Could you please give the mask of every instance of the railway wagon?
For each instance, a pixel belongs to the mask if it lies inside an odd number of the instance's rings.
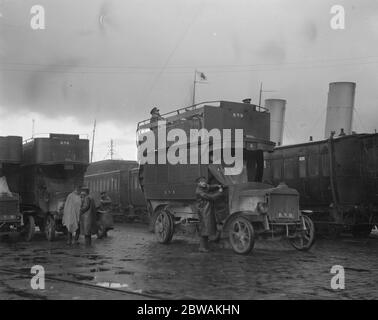
[[[20,169],[22,158],[22,137],[14,136],[9,136],[5,137],[0,137],[0,235],[2,235],[20,232],[23,222],[22,216],[20,212],[19,194],[20,182]],[[25,224],[28,224],[27,218],[25,218]]]
[[[112,210],[120,212],[128,213],[128,215],[133,216],[145,211],[145,203],[143,194],[140,188],[138,176],[138,164],[136,161],[122,160],[105,160],[103,161],[95,162],[90,164],[86,172],[84,179],[86,185],[90,188],[91,192],[97,196],[102,192],[106,191],[112,201]]]
[[[306,211],[312,218],[317,226],[317,230],[325,234],[336,236],[341,232],[347,231],[356,236],[368,236],[377,220],[378,206],[378,134],[353,134],[345,135],[324,140],[293,145],[276,147],[272,153],[267,153],[265,159],[264,181],[271,183],[277,183],[283,181],[293,188],[299,191],[301,209]]]
[[[224,195],[216,204],[216,212],[220,237],[228,238],[234,251],[240,254],[248,254],[253,248],[256,237],[266,238],[287,239],[296,249],[307,250],[312,246],[314,239],[314,229],[310,218],[303,216],[299,209],[299,196],[297,191],[282,184],[275,186],[262,183],[263,169],[263,151],[273,151],[274,143],[270,141],[270,115],[267,109],[248,103],[220,101],[216,103],[205,103],[179,109],[164,115],[167,133],[180,128],[180,136],[192,137],[192,130],[206,130],[210,136],[211,129],[229,129],[233,133],[229,136],[218,135],[213,131],[211,138],[203,140],[201,135],[193,140],[180,141],[158,137],[164,123],[146,120],[138,123],[137,134],[139,160],[141,164],[139,172],[141,186],[144,193],[152,225],[158,241],[162,243],[169,243],[172,239],[175,230],[199,223],[196,196],[196,179],[203,176],[212,184],[224,185]],[[184,151],[184,161],[159,163],[159,154],[167,154],[173,144]],[[242,150],[241,170],[227,175],[228,170],[232,171],[230,164],[225,161],[223,156],[228,150],[236,156]],[[150,140],[166,142],[148,150],[143,147]],[[235,129],[243,129],[242,138],[237,142]],[[204,160],[203,155],[209,156],[209,161]]]
[[[62,224],[63,209],[65,200],[68,194],[73,191],[76,186],[82,186],[84,181],[84,174],[87,168],[89,161],[89,139],[81,139],[79,135],[59,134],[51,134],[47,137],[36,137],[27,141],[23,145],[22,182],[21,194],[22,200],[22,211],[33,218],[40,230],[46,234],[46,238],[50,241],[54,239],[56,232],[64,232],[65,229]]]

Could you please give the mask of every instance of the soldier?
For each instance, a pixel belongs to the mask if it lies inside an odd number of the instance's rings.
[[[64,226],[66,226],[68,232],[67,235],[67,244],[70,245],[72,244],[72,238],[74,233],[79,234],[80,209],[81,205],[81,200],[79,191],[80,187],[75,187],[74,191],[67,196],[64,207],[63,220],[62,222]],[[77,240],[77,237],[74,238]]]
[[[164,119],[160,114],[160,110],[156,107],[154,107],[150,112],[151,116],[150,120],[150,124],[152,124],[159,121],[160,120],[164,120]]]
[[[89,188],[83,187],[81,193],[81,197],[80,220],[80,233],[84,235],[85,239],[85,245],[90,247],[91,243],[91,237],[92,233],[95,233],[96,219],[96,211],[95,204],[93,198],[89,194]]]
[[[100,199],[101,207],[100,205],[101,210],[107,210],[111,209],[112,201],[110,197],[108,196],[106,191],[102,191],[100,195]]]
[[[222,196],[223,192],[223,189],[221,185],[208,185],[206,177],[201,177],[196,180],[198,184],[196,189],[197,205],[198,212],[200,221],[200,226],[199,230],[200,236],[200,243],[199,252],[208,252],[208,240],[209,236],[215,235],[217,230],[214,203],[215,200]]]

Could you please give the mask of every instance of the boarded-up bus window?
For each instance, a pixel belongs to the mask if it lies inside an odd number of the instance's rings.
[[[284,178],[287,179],[294,179],[295,177],[295,173],[294,175],[295,169],[295,159],[284,159]]]
[[[306,157],[304,156],[300,156],[298,159],[299,173],[299,177],[302,178],[306,178],[307,174],[306,173]]]
[[[310,177],[314,177],[319,175],[319,159],[318,154],[312,154],[310,155],[309,155],[308,159],[309,175]]]
[[[282,160],[280,159],[276,160],[274,160],[272,161],[273,177],[274,180],[280,180],[282,177]]]
[[[326,177],[330,175],[330,171],[329,156],[328,154],[322,154],[321,158],[322,160],[322,175]]]

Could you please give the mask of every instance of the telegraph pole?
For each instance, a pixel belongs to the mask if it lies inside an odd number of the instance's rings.
[[[93,159],[94,143],[95,138],[96,124],[96,120],[95,118],[94,123],[92,138],[92,143],[91,150],[90,163],[92,163]]]
[[[194,71],[194,75],[193,90],[192,105],[196,104],[195,103],[196,86],[196,84],[197,81],[196,80],[197,70]]]
[[[111,139],[110,144],[110,159],[113,160],[114,152],[114,148],[113,139]]]

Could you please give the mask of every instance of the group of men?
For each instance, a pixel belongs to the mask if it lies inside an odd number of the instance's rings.
[[[75,243],[79,243],[80,234],[84,235],[85,243],[86,247],[91,245],[91,235],[97,233],[97,220],[96,222],[97,207],[94,198],[89,193],[89,188],[85,187],[81,188],[77,186],[74,191],[68,195],[64,207],[63,224],[67,229],[67,244],[71,246],[74,238]],[[101,192],[101,204],[104,203],[108,204],[112,202],[106,194],[106,192]]]

